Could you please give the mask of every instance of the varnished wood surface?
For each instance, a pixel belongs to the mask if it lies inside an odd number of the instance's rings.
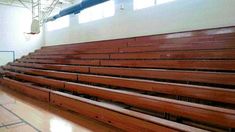
[[[123,76],[135,78],[139,78],[158,79],[163,79],[176,80],[185,81],[200,82],[211,83],[224,84],[235,85],[235,74],[233,73],[214,72],[198,71],[175,70],[152,69],[142,69],[130,68],[110,67],[105,67],[85,66],[81,66],[61,65],[44,64],[30,63],[11,63],[10,65],[14,66],[27,67],[29,68],[44,69],[61,71],[72,72],[87,73],[94,74],[98,74],[114,76]]]
[[[176,95],[182,95],[190,97],[194,97],[196,98],[209,100],[234,104],[235,102],[235,90],[231,89],[218,88],[201,86],[188,85],[184,84],[185,85],[174,83],[169,83],[153,81],[150,81],[138,79],[119,78],[117,77],[99,76],[95,75],[79,74],[77,76],[77,81],[81,83],[82,82],[92,83],[103,84],[111,86],[115,86],[127,88],[140,90],[143,91],[147,91],[163,93],[171,94]],[[35,83],[37,84],[49,86],[55,88],[68,90],[75,91],[74,89],[66,88],[67,85],[66,85],[69,80],[67,81],[58,80],[46,78],[41,76],[35,76],[22,74],[14,72],[6,71],[5,75],[13,78],[16,77],[16,78]],[[217,98],[219,97],[227,97],[225,98]]]
[[[235,70],[235,60],[186,60],[83,60],[67,59],[64,60],[62,59],[55,60],[57,59],[52,60],[38,59],[22,59],[18,61],[21,62],[31,63],[50,64],[57,64],[82,65],[101,66],[107,66],[124,67],[128,67],[147,68],[157,68],[176,69],[189,69],[196,70],[194,69],[207,70]]]
[[[119,59],[117,60],[126,59],[132,59],[136,60],[141,59],[187,59],[235,59],[235,50],[233,49],[224,49],[220,50],[206,50],[182,51],[164,51],[146,52],[128,53],[117,53],[103,54],[105,53],[99,54],[91,54],[75,53],[71,53],[71,55],[65,53],[63,51],[57,52],[54,51],[54,55],[53,52],[44,53],[40,54],[35,53],[29,54],[31,55],[23,58],[28,59],[48,59],[50,60],[55,59],[59,60],[60,59]],[[63,54],[60,54],[60,52],[63,52]],[[69,52],[74,52],[72,51],[66,51]]]
[[[29,69],[21,67],[13,67],[15,69],[13,70],[20,71],[36,75],[46,76],[60,79],[74,80],[75,82],[77,79],[77,74],[75,73],[73,73],[60,72],[54,71],[44,70],[30,69],[29,67]],[[8,66],[7,66],[5,67],[8,68],[12,68]]]
[[[200,105],[188,103],[180,101],[176,101],[174,100],[155,97],[142,95],[137,93],[118,90],[111,90],[100,87],[91,86],[78,83],[71,83],[65,82],[64,87],[60,88],[72,92],[77,92],[94,96],[106,99],[111,100],[117,101],[142,108],[160,112],[166,112],[173,113],[177,115],[181,115],[183,110],[184,112],[182,116],[190,118],[197,120],[202,120],[205,118],[210,122],[221,125],[224,125],[228,127],[231,127],[235,125],[235,111],[231,110],[214,107],[208,107],[205,105]],[[217,90],[202,88],[203,89],[195,88],[193,92],[192,89],[187,91],[187,86],[185,90],[180,90],[180,87],[176,88],[179,93],[183,92],[195,96],[191,92],[203,98],[206,98],[218,100],[216,97],[219,96],[225,96],[228,103],[229,102],[234,102],[234,90],[228,90]],[[53,86],[56,82],[52,84],[49,80],[44,79],[44,85]],[[41,91],[36,92],[41,93],[39,98],[43,98],[49,96],[45,93]],[[16,77],[23,80],[26,76],[21,77],[17,74],[11,73],[14,74],[12,77]],[[38,80],[34,77],[32,78],[28,77],[26,80],[30,81],[31,80]],[[12,83],[17,85],[17,82],[13,82],[10,80],[4,83]],[[22,91],[27,91],[25,87],[17,86],[22,88]],[[33,91],[28,91],[30,92],[25,93],[30,96]],[[7,75],[11,74],[9,71],[5,74]],[[185,109],[190,109],[190,111],[185,111]],[[172,93],[175,91],[173,87]],[[40,83],[32,81],[30,82]],[[197,91],[201,91],[198,94]],[[225,100],[220,100],[223,102]],[[88,79],[91,80],[92,83],[92,79]],[[149,84],[147,83],[145,86]],[[119,82],[124,83],[125,82]],[[129,84],[130,86],[130,81]],[[10,85],[12,84],[7,84]]]
[[[30,84],[24,83],[10,79],[5,78],[1,80],[3,85],[6,85],[10,88],[15,90],[19,88],[20,92],[34,98],[38,98],[42,95],[38,94],[38,90],[46,92],[46,90],[49,94],[49,100],[50,104],[59,106],[66,109],[82,114],[101,121],[118,127],[123,129],[127,131],[146,131],[150,132],[161,131],[188,131],[203,132],[207,130],[205,130],[189,126],[166,120],[141,113],[126,109],[122,107],[100,102],[95,101],[64,93],[51,90],[47,90],[41,87],[36,87]],[[27,92],[29,89],[34,90],[35,95],[29,94]],[[28,87],[23,90],[22,87]],[[16,83],[19,86],[15,86]]]
[[[44,132],[85,132],[98,131],[102,132],[107,131],[107,132],[114,131],[122,131],[118,129],[86,117],[76,114],[60,109],[57,107],[51,106],[46,103],[35,100],[22,95],[17,93],[2,86],[0,86],[0,132],[35,132],[39,131]]]

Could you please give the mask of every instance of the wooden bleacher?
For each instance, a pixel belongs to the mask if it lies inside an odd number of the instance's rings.
[[[117,127],[127,131],[234,131],[235,125],[235,27],[220,28],[168,34],[113,40],[43,47],[42,48],[3,67],[3,78],[0,80],[1,84],[32,97],[49,103],[90,117]]]

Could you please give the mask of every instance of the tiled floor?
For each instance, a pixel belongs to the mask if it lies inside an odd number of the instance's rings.
[[[1,86],[0,87],[0,132],[36,132],[40,131],[41,132],[77,132],[100,131],[104,132],[109,131],[120,131],[118,129],[96,121],[86,117],[70,112],[61,109],[50,105],[49,104],[32,99]]]

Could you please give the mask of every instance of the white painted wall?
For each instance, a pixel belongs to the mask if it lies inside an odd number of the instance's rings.
[[[82,42],[102,40],[122,38],[158,34],[167,33],[200,29],[213,28],[218,27],[231,26],[235,26],[235,0],[176,0],[173,2],[152,7],[135,11],[133,11],[132,0],[116,0],[116,14],[112,17],[83,24],[79,24],[77,15],[70,15],[70,26],[59,30],[51,31],[45,31],[45,42],[47,46],[52,45],[61,44]],[[119,10],[121,3],[124,3],[125,10]]]
[[[41,47],[44,43],[44,41],[42,33],[38,35],[31,36],[31,38],[26,37],[24,33],[25,32],[30,32],[31,18],[31,13],[28,9],[17,7],[15,7],[0,5],[0,51],[11,51],[15,51],[16,55],[16,58],[18,58],[31,52]],[[12,61],[12,55],[10,55],[6,53],[2,53],[0,52],[0,65],[2,65],[9,61]]]

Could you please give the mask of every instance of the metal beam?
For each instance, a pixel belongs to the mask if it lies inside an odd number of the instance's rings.
[[[20,0],[18,0],[24,7],[30,10],[32,10],[25,4],[24,3],[24,2]]]

